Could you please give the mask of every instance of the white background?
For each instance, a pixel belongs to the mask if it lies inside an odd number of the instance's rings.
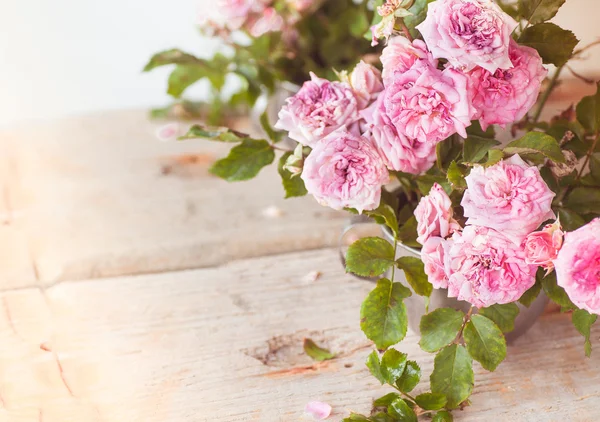
[[[215,7],[215,0],[0,0],[0,126],[36,119],[47,119],[90,111],[133,107],[142,108],[164,105],[169,102],[165,92],[167,69],[156,70],[149,74],[142,74],[141,69],[152,53],[164,49],[177,47],[206,56],[217,48],[215,44],[199,38],[195,25],[199,12],[204,6]],[[596,20],[600,14],[596,0],[568,0],[557,18],[557,23],[572,30],[585,42],[590,42],[600,35]],[[593,60],[577,66],[579,70],[591,76],[600,75],[600,52],[598,47],[593,54]]]

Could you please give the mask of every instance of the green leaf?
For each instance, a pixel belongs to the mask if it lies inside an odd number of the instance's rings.
[[[479,311],[479,314],[493,321],[500,330],[505,333],[513,331],[515,319],[519,313],[519,307],[514,303],[509,303],[507,304],[499,304],[484,308]]]
[[[415,240],[418,236],[417,229],[417,221],[415,216],[413,215],[406,221],[399,230],[398,235],[398,240],[403,244],[410,247],[415,247],[419,248],[422,246]]]
[[[431,388],[432,392],[445,395],[447,399],[447,403],[446,407],[450,409],[456,408],[469,397],[473,389],[474,381],[474,375],[472,367],[472,360],[464,346],[456,344],[453,344],[441,350],[436,356],[434,360],[434,368],[430,378]]]
[[[390,243],[386,240],[378,237],[366,237],[360,239],[352,244],[347,251],[346,262],[346,271],[364,277],[371,277],[378,276],[386,272],[394,262],[394,249]]]
[[[198,58],[190,54],[184,52],[178,49],[171,49],[155,54],[146,65],[143,70],[145,72],[149,71],[157,67],[173,64],[197,64],[205,66],[207,65],[207,61]]]
[[[249,135],[226,128],[209,128],[199,125],[193,125],[184,136],[179,137],[179,140],[198,139],[206,139],[214,141],[227,142],[241,142],[246,139],[250,139]]]
[[[431,422],[453,422],[453,418],[452,414],[447,411],[440,411],[435,414]]]
[[[488,152],[488,160],[482,165],[485,167],[489,167],[503,160],[504,156],[504,152],[501,150],[494,149],[490,149]]]
[[[433,287],[429,282],[427,276],[424,271],[424,265],[420,258],[405,256],[407,257],[400,257],[396,262],[397,267],[404,271],[407,280],[413,290],[417,295],[430,297]]]
[[[469,322],[466,325],[463,334],[467,349],[472,358],[481,363],[484,368],[490,371],[494,371],[497,367],[506,357],[506,342],[503,334],[499,327],[491,320],[481,315],[472,315]]]
[[[389,393],[373,401],[373,407],[386,407],[386,408],[393,402],[401,396],[397,393]]]
[[[528,307],[535,301],[539,294],[542,288],[542,284],[540,280],[536,280],[536,283],[529,289],[523,294],[519,300],[520,303],[527,307]]]
[[[519,39],[519,44],[525,45],[536,49],[542,58],[545,64],[553,64],[558,67],[562,66],[572,57],[575,46],[580,42],[571,31],[565,30],[552,23],[540,23],[524,30]]]
[[[475,121],[467,130],[467,137],[464,142],[463,147],[463,158],[465,162],[472,163],[478,163],[483,159],[491,148],[500,144],[501,143],[495,140],[495,134],[493,126],[488,127],[486,131],[483,131],[478,121]]]
[[[396,385],[399,390],[405,393],[409,393],[416,387],[420,380],[421,374],[421,370],[418,364],[414,360],[410,360],[406,362],[405,368],[400,378],[396,380]]]
[[[391,229],[393,233],[398,233],[398,220],[395,213],[393,208],[389,205],[382,202],[377,209],[370,211],[365,211],[365,214],[370,217],[375,218],[378,224],[384,224]]]
[[[306,338],[303,345],[304,351],[311,358],[316,361],[324,361],[329,360],[335,358],[335,354],[332,354],[329,350],[319,347],[313,340]]]
[[[412,6],[412,7],[407,10],[412,14],[403,18],[404,23],[407,27],[414,38],[416,38],[420,35],[416,27],[425,20],[427,13],[428,8],[428,4],[435,0],[416,0]]]
[[[564,230],[569,232],[577,229],[581,227],[587,223],[580,215],[573,211],[561,207],[558,211],[560,222]]]
[[[425,410],[438,410],[443,408],[446,404],[447,400],[445,395],[438,393],[424,393],[415,397],[415,400],[418,406]]]
[[[232,148],[229,155],[225,158],[217,161],[210,169],[211,173],[228,181],[239,181],[248,180],[257,176],[257,175],[262,168],[272,163],[275,157],[274,151],[269,143],[264,140],[244,139],[241,144]]]
[[[370,416],[368,420],[370,422],[397,422],[397,419],[394,418],[386,413],[382,412],[380,412]]]
[[[565,0],[519,0],[519,8],[523,18],[533,24],[541,23],[550,20],[555,16],[559,9],[565,2]]]
[[[591,333],[591,326],[595,323],[597,319],[597,315],[591,314],[585,310],[578,309],[573,312],[572,317],[572,322],[575,327],[581,335],[585,336],[585,341],[584,348],[586,356],[589,357],[591,356],[592,347],[590,339]]]
[[[298,175],[294,175],[290,172],[284,168],[284,166],[288,158],[293,153],[289,152],[285,152],[279,161],[278,166],[278,172],[281,177],[285,193],[285,198],[298,197],[305,196],[307,192],[303,179]]]
[[[393,283],[388,279],[380,279],[375,289],[371,291],[363,303],[361,309],[361,328],[367,337],[375,343],[378,349],[385,349],[399,342],[405,337],[407,329],[407,310],[402,300],[412,295],[410,290],[399,283]]]
[[[416,181],[420,191],[423,195],[427,195],[431,189],[434,184],[437,183],[441,185],[447,193],[450,193],[452,189],[445,176],[438,176],[427,174],[423,174],[425,175],[418,176]]]
[[[414,412],[403,399],[398,399],[391,403],[388,407],[388,414],[393,417],[400,421],[405,422],[417,422],[417,417]]]
[[[587,132],[591,133],[595,133],[598,128],[600,128],[600,83],[598,83],[596,93],[593,95],[584,97],[578,104],[576,110],[577,119]]]
[[[388,349],[384,354],[381,360],[381,372],[386,382],[393,385],[397,379],[401,377],[406,367],[407,355],[398,351],[394,349]]]
[[[373,351],[367,358],[366,365],[370,371],[373,376],[379,380],[381,384],[384,384],[386,381],[384,376],[381,370],[381,364],[379,356],[377,351]]]
[[[563,163],[565,159],[557,140],[551,136],[541,132],[528,132],[525,136],[508,144],[504,149],[504,154],[518,154],[525,155],[533,153],[540,153],[546,157],[556,162]]]
[[[266,111],[260,115],[260,123],[263,130],[271,141],[276,142],[280,141],[282,137],[282,132],[276,132],[272,127],[270,123],[267,111]]]
[[[453,188],[459,190],[463,190],[467,188],[467,184],[465,178],[465,174],[459,165],[455,161],[451,161],[447,174],[448,181],[452,184]]]
[[[596,153],[591,155],[590,160],[590,165],[589,163],[591,177],[592,177],[595,182],[599,185],[600,185],[600,153]]]
[[[457,336],[463,324],[465,314],[462,311],[450,308],[438,308],[432,312],[422,316],[420,323],[420,330],[421,336],[420,345],[423,350],[427,352],[434,352],[451,343]]]
[[[187,88],[203,78],[208,78],[215,89],[220,90],[225,82],[225,74],[214,70],[203,64],[192,64],[188,65],[178,65],[171,73],[168,80],[168,94],[176,98],[179,98]]]
[[[565,291],[562,287],[558,286],[555,272],[550,273],[546,276],[544,276],[545,273],[543,269],[539,268],[536,276],[538,280],[541,280],[542,286],[546,294],[551,300],[559,305],[563,308],[570,309],[576,309],[576,306],[572,302]]]
[[[362,415],[354,413],[351,413],[348,417],[343,419],[342,422],[370,422],[368,418]]]
[[[569,194],[564,202],[565,207],[574,211],[580,214],[597,213],[600,209],[600,188],[596,187],[576,187]]]

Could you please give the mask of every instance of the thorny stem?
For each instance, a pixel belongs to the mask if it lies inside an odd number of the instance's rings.
[[[556,86],[559,77],[564,67],[564,65],[557,68],[552,78],[548,87],[545,91],[541,99],[538,107],[534,115],[533,119],[533,123],[537,123],[550,96],[552,92]]]

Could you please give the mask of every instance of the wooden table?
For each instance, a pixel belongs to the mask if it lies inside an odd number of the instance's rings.
[[[266,169],[255,182],[229,184],[208,175],[207,167],[226,150],[219,144],[207,142],[160,143],[154,136],[157,124],[149,122],[142,111],[99,114],[5,130],[0,135],[0,422],[92,422],[303,421],[303,409],[308,400],[324,400],[333,406],[332,422],[339,420],[352,411],[368,412],[372,398],[386,392],[368,372],[363,364],[371,346],[359,329],[359,305],[373,285],[344,274],[336,250],[337,238],[347,216],[319,206],[311,198],[284,200],[274,168]],[[600,350],[585,360],[582,337],[571,327],[569,315],[546,314],[527,335],[509,348],[509,357],[494,374],[477,367],[473,405],[456,414],[456,421],[594,421],[600,417]],[[305,336],[343,356],[317,365],[301,352]],[[433,358],[418,349],[417,338],[410,333],[400,348],[419,361],[425,375],[431,372]],[[314,281],[309,275],[316,270],[322,275]]]

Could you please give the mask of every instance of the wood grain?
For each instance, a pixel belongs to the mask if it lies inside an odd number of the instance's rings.
[[[334,412],[329,420],[338,421],[351,411],[368,412],[371,399],[386,392],[367,371],[363,363],[371,347],[358,328],[358,306],[373,284],[344,274],[339,264],[336,250],[326,249],[232,262],[216,268],[129,277],[61,283],[42,292],[39,288],[2,293],[0,373],[1,421],[45,421],[142,421],[146,422],[217,421],[303,421],[303,407],[310,400],[321,400],[332,404]],[[473,405],[457,413],[456,421],[592,421],[598,414],[600,354],[585,360],[581,336],[571,327],[568,315],[554,314],[544,316],[532,330],[509,349],[509,357],[494,374],[477,367]],[[301,352],[305,336],[341,355],[335,360],[316,364]],[[399,348],[421,364],[424,375],[431,372],[432,356],[419,350],[416,336],[411,333]],[[311,270],[323,273],[315,282],[306,277]],[[415,392],[423,391],[427,383],[421,383]]]

